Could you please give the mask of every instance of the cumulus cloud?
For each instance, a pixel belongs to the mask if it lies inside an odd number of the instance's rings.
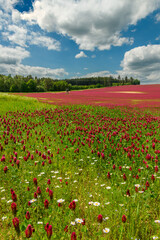
[[[128,51],[125,53],[123,61],[121,63],[121,67],[124,69],[121,71],[117,72],[123,76],[127,75],[128,76],[132,76],[139,79],[144,83],[150,82],[155,83],[159,83],[160,75],[160,45],[146,45],[148,46],[143,46],[137,47]]]
[[[85,78],[98,77],[106,77],[112,75],[113,76],[110,72],[105,70],[106,71],[101,71],[97,72],[89,73],[85,75],[81,76],[81,78]]]
[[[80,58],[84,58],[85,57],[86,59],[87,55],[82,51],[80,53],[75,56],[75,58],[78,58],[76,59]]]
[[[41,67],[37,66],[31,66],[20,64],[15,65],[13,64],[8,65],[6,64],[0,64],[0,71],[1,73],[6,75],[10,74],[15,75],[21,75],[23,76],[32,75],[34,78],[35,76],[40,77],[44,77],[57,78],[61,78],[69,74],[62,68],[54,69]]]
[[[12,10],[14,5],[20,0],[0,0],[0,7],[6,12],[8,12]]]
[[[159,13],[158,14],[157,13],[155,17],[156,21],[156,22],[160,22],[160,13]]]
[[[25,48],[19,47],[8,47],[1,45],[0,46],[0,73],[6,75],[10,74],[14,75],[19,74],[17,75],[22,75],[24,76],[29,75],[41,77],[61,78],[68,74],[63,68],[59,68],[55,69],[42,67],[36,66],[32,66],[24,65],[21,63],[23,59],[24,59],[30,56],[30,54]]]
[[[14,47],[16,48],[10,47],[5,47],[7,46],[0,45],[0,64],[8,64],[6,65],[12,64],[16,64],[20,63],[23,59],[29,57],[30,55],[30,53],[28,51],[21,47]]]
[[[13,44],[16,44],[23,47],[27,47],[29,45],[36,45],[40,47],[45,47],[49,49],[47,50],[60,50],[60,42],[54,39],[44,35],[42,33],[38,32],[34,32],[29,30],[26,26],[9,25],[6,27],[6,31],[4,31],[3,30],[2,35],[5,40],[7,40]]]
[[[33,3],[33,10],[28,13],[21,13],[21,19],[25,20],[31,24],[38,24],[43,30],[47,30],[49,32],[56,32],[65,36],[68,36],[78,44],[80,49],[87,50],[94,50],[96,47],[100,50],[110,49],[111,46],[120,46],[124,44],[133,44],[133,38],[129,38],[121,36],[121,32],[126,29],[130,25],[136,25],[137,22],[148,15],[159,7],[160,7],[160,0],[136,0],[132,1],[128,0],[108,0],[106,3],[106,0],[78,0],[40,0]]]

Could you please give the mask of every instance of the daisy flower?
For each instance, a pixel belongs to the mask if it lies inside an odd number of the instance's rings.
[[[62,199],[57,200],[58,203],[62,203],[66,200]]]
[[[95,206],[99,206],[101,204],[98,202],[94,202],[93,205]]]
[[[76,218],[75,221],[76,223],[80,223],[80,225],[83,221],[83,219]]]
[[[103,229],[104,234],[105,233],[109,233],[110,229],[108,228],[104,228],[106,229]]]

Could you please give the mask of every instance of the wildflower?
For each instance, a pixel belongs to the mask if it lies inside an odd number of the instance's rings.
[[[64,232],[68,232],[68,225],[66,225],[65,229],[64,227]]]
[[[49,193],[50,199],[53,199],[53,191],[51,190],[49,190]]]
[[[158,166],[155,166],[155,172],[158,172]]]
[[[17,196],[13,190],[12,195],[12,199],[15,203],[17,200]]]
[[[110,229],[108,228],[104,228],[106,229],[103,229],[104,234],[105,233],[109,233]]]
[[[82,225],[85,225],[85,219],[83,219]]]
[[[19,228],[19,220],[16,216],[12,221],[15,228],[17,231]]]
[[[17,205],[14,201],[11,205],[12,212],[15,214],[17,210]]]
[[[47,228],[47,237],[50,238],[51,238],[52,234],[52,225],[48,225],[50,226]]]
[[[73,210],[75,210],[76,206],[76,204],[74,200],[69,204],[69,208]]]
[[[76,223],[80,223],[80,224],[84,221],[82,219],[76,218],[75,221]]]
[[[30,218],[30,214],[28,210],[26,213],[26,216],[25,216],[28,221]]]
[[[76,234],[75,232],[72,232],[71,236],[71,240],[76,240],[77,239]]]
[[[126,221],[126,216],[124,214],[122,217],[122,222],[125,223]]]
[[[50,185],[51,184],[51,180],[49,179],[48,178],[47,184]]]
[[[154,183],[155,178],[153,174],[152,174],[151,179]]]
[[[103,219],[103,217],[100,213],[97,218],[98,222],[101,223]]]
[[[75,225],[75,222],[71,221],[71,225]]]
[[[111,177],[109,171],[107,174],[107,178],[110,179]]]
[[[149,187],[149,182],[147,180],[146,185],[146,187]]]
[[[31,224],[29,224],[26,229],[25,232],[26,238],[30,238],[32,236],[32,232],[33,232]]]
[[[156,220],[153,222],[158,223],[160,224],[160,220]]]
[[[126,180],[127,178],[124,172],[123,177],[123,179]]]
[[[48,222],[45,226],[45,230],[47,233],[48,226],[49,228],[49,224]]]
[[[94,202],[93,205],[95,206],[99,206],[101,204],[98,202]]]
[[[130,193],[129,188],[126,193],[128,197],[129,195],[130,197]]]
[[[40,187],[37,187],[37,194],[40,195],[41,194],[41,190]]]
[[[66,200],[62,199],[57,200],[58,203],[62,203]]]
[[[35,200],[37,197],[37,193],[35,191],[34,196]]]
[[[4,168],[4,172],[5,174],[8,170],[8,167],[6,165]]]
[[[33,183],[34,181],[35,186],[37,186],[37,178],[33,178]]]
[[[44,202],[44,205],[46,209],[48,209],[49,203],[50,202],[46,199]]]

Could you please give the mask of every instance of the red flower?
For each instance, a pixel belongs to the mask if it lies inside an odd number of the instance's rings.
[[[149,182],[147,180],[146,185],[146,187],[149,187]]]
[[[30,214],[28,210],[26,213],[26,216],[25,216],[28,221],[30,218]]]
[[[33,181],[36,186],[37,186],[37,178],[33,178]]]
[[[15,228],[17,231],[19,228],[19,219],[15,217],[12,221]]]
[[[73,210],[75,210],[76,206],[76,204],[74,200],[69,204],[69,208]]]
[[[44,205],[46,209],[48,209],[49,203],[50,202],[46,199],[44,202]]]
[[[26,229],[25,232],[26,238],[30,238],[32,236],[32,232],[33,232],[31,224],[29,224]]]
[[[108,171],[107,176],[107,178],[110,179],[111,177],[110,173]]]
[[[47,186],[46,191],[47,192],[49,192],[49,188]]]
[[[158,172],[158,166],[155,166],[155,172]]]
[[[51,184],[51,180],[49,179],[48,178],[47,184],[50,185]]]
[[[68,225],[66,225],[65,229],[64,227],[64,232],[68,232]]]
[[[153,174],[152,173],[151,180],[154,181],[155,179],[155,178]]]
[[[125,223],[126,221],[126,216],[124,214],[122,217],[122,222]]]
[[[100,214],[99,214],[97,219],[99,223],[101,223],[103,219],[102,215]]]
[[[71,240],[76,240],[77,238],[76,237],[76,233],[74,232],[72,232],[71,236]]]
[[[48,225],[50,226],[47,228],[47,237],[50,238],[51,238],[52,234],[52,225]]]
[[[45,230],[46,232],[49,226],[49,223],[48,222],[45,226]]]
[[[34,198],[37,198],[37,193],[35,191],[34,196]]]
[[[37,194],[40,195],[41,194],[41,190],[40,187],[37,187]]]
[[[17,196],[13,190],[12,195],[12,199],[14,202],[17,201]]]
[[[53,199],[53,191],[51,190],[49,190],[49,193],[50,199]]]
[[[126,180],[127,178],[124,172],[123,177],[123,179]]]
[[[82,225],[85,225],[85,219],[83,219]]]
[[[129,188],[126,193],[128,197],[129,195],[130,197],[130,193]]]
[[[17,210],[17,205],[14,201],[11,205],[12,212],[15,214]]]
[[[114,163],[113,166],[114,171],[116,167]]]
[[[6,165],[4,168],[4,172],[5,174],[8,170],[8,167]]]

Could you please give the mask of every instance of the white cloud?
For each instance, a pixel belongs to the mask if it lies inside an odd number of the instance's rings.
[[[101,71],[97,72],[89,73],[85,75],[81,76],[81,78],[85,78],[96,77],[104,77],[112,75],[113,76],[113,74],[112,74],[108,71],[104,70],[106,71]]]
[[[2,35],[5,40],[9,40],[12,44],[16,44],[23,47],[27,47],[29,45],[36,45],[40,47],[45,47],[49,49],[47,50],[60,50],[60,42],[54,39],[44,35],[42,33],[30,31],[26,26],[8,25],[7,27],[6,25],[6,30],[2,32]]]
[[[21,47],[17,47],[13,48],[14,47],[8,47],[1,45],[0,46],[0,64],[5,64],[9,65],[10,64],[16,64],[20,63],[23,59],[29,57],[30,55],[30,53],[28,51]]]
[[[15,65],[13,64],[8,65],[6,64],[0,64],[0,70],[1,74],[9,75],[7,74],[16,75],[21,75],[23,76],[32,75],[34,78],[35,76],[40,77],[44,77],[57,78],[61,78],[69,74],[62,68],[54,69],[41,67],[37,66],[31,66],[20,64]]]
[[[78,58],[76,59],[80,58],[84,58],[85,57],[86,59],[87,55],[82,51],[80,53],[75,56],[75,58]]]
[[[60,42],[52,38],[42,35],[39,33],[32,32],[28,37],[28,39],[30,43],[30,45],[35,45],[43,47],[47,47],[49,51],[50,50],[58,50],[56,51],[60,50]]]
[[[142,83],[152,82],[153,83],[159,83],[160,79],[160,45],[146,45],[148,46],[143,46],[137,47],[125,53],[123,61],[121,63],[123,70],[117,72],[122,76],[126,76],[124,75],[131,76],[137,78],[142,81]]]
[[[27,33],[27,29],[24,27],[20,27],[16,25],[8,25],[7,27],[7,31],[2,32],[2,36],[3,36],[5,40],[9,40],[12,43],[19,45],[23,47],[26,47]]]
[[[14,5],[20,0],[0,0],[0,7],[6,12],[8,12],[12,10]]]
[[[1,45],[0,46],[0,73],[6,75],[10,74],[12,75],[16,75],[16,74],[25,76],[31,74],[32,76],[45,77],[57,78],[61,78],[66,75],[68,75],[68,74],[63,68],[59,68],[55,69],[42,67],[36,66],[29,66],[21,64],[22,60],[30,56],[30,53],[25,49],[21,47],[8,47]]]
[[[156,21],[156,22],[160,22],[160,13],[159,13],[158,14],[157,13],[155,17]]]
[[[160,7],[160,0],[133,0],[135,1],[127,0],[86,0],[79,0],[81,1],[73,0],[40,0],[33,3],[33,10],[28,13],[22,13],[21,16],[22,19],[27,21],[31,24],[37,24],[44,30],[51,32],[56,32],[68,36],[78,44],[80,49],[87,50],[94,50],[96,47],[100,50],[110,49],[111,46],[120,46],[124,44],[133,44],[133,38],[129,38],[121,36],[121,31],[126,29],[130,25],[136,25],[137,22],[151,13],[155,10]]]

